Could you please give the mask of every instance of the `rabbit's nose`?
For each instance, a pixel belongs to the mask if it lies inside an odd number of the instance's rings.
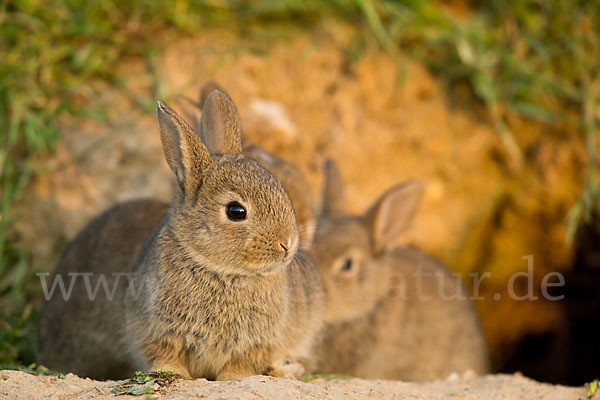
[[[294,250],[295,243],[295,239],[291,236],[286,239],[288,240],[280,240],[279,243],[280,247],[284,250],[286,256],[289,252]]]

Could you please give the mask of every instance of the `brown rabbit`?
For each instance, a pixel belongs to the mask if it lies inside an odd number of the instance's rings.
[[[312,252],[322,277],[326,292],[327,303],[325,336],[321,346],[319,373],[341,373],[359,377],[410,380],[425,380],[445,377],[452,372],[470,369],[483,374],[488,370],[486,342],[473,304],[466,299],[466,292],[446,267],[431,257],[416,249],[395,246],[397,236],[408,227],[422,197],[424,186],[420,181],[410,181],[391,188],[363,216],[349,216],[346,212],[343,182],[334,161],[327,161],[323,200],[323,214],[318,220]],[[465,296],[462,300],[443,298],[454,294]]]
[[[207,98],[200,124],[202,131],[199,137],[173,110],[158,102],[157,113],[165,156],[180,185],[167,214],[154,229],[143,246],[134,268],[131,253],[120,251],[124,257],[109,266],[99,260],[89,263],[73,255],[81,248],[94,249],[112,230],[111,224],[104,223],[120,206],[94,221],[69,247],[57,267],[57,275],[79,270],[101,275],[104,271],[133,272],[126,288],[118,287],[113,301],[100,297],[91,303],[80,286],[68,302],[52,297],[43,310],[40,338],[43,363],[49,367],[93,377],[120,377],[136,369],[168,369],[187,376],[215,379],[230,379],[263,373],[277,376],[291,374],[298,376],[303,372],[303,363],[311,359],[313,344],[320,329],[324,304],[320,278],[312,262],[298,251],[299,233],[291,203],[280,183],[254,160],[242,156],[241,129],[237,109],[226,94],[216,90]],[[94,329],[78,323],[83,313],[90,316]],[[141,230],[135,241],[133,237],[126,239],[137,243],[149,232]],[[138,202],[143,216],[149,209]],[[104,230],[93,232],[93,225],[103,226]],[[62,347],[54,346],[55,341],[61,341]]]

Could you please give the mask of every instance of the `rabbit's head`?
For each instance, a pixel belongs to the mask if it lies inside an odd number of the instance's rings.
[[[318,220],[313,246],[312,254],[321,274],[327,295],[326,322],[339,322],[354,319],[371,310],[377,301],[387,293],[392,272],[382,261],[382,257],[396,245],[397,237],[408,227],[420,203],[424,190],[424,184],[419,181],[411,181],[395,186],[387,191],[366,213],[360,216],[351,216],[346,213],[346,201],[343,181],[334,160],[327,160],[325,164],[325,181],[322,202],[322,214]]]
[[[300,247],[306,250],[310,248],[316,224],[312,199],[312,194],[307,180],[303,173],[293,164],[268,152],[260,146],[255,144],[244,143],[243,148],[243,154],[247,157],[253,158],[279,180],[288,194],[292,203],[300,230]],[[204,106],[209,95],[216,90],[226,93],[222,87],[214,81],[208,80],[200,88],[197,101],[188,100],[188,103],[194,104],[196,109],[195,113],[189,112],[190,116],[199,124],[197,116]]]
[[[233,101],[224,93],[218,90],[213,92],[206,98],[199,126],[200,132],[195,132],[177,113],[161,102],[157,102],[157,114],[164,153],[169,166],[175,175],[179,188],[173,201],[168,222],[168,230],[177,244],[175,251],[183,251],[199,264],[216,273],[247,275],[272,272],[288,265],[295,255],[299,244],[299,234],[295,216],[289,197],[278,180],[255,161],[242,155],[241,126],[239,115]]]

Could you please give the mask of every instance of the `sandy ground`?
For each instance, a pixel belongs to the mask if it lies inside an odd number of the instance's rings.
[[[261,376],[256,376],[236,381],[212,382],[202,379],[176,382],[160,393],[153,395],[158,398],[167,399],[202,398],[207,399],[398,399],[460,399],[464,400],[495,399],[538,399],[577,400],[587,398],[587,390],[581,386],[577,388],[544,384],[532,380],[519,375],[492,375],[480,377],[471,377],[454,375],[445,380],[417,383],[392,381],[352,379],[344,380],[317,380],[305,383],[299,381]],[[124,395],[116,396],[110,391],[116,382],[101,382],[85,379],[69,374],[63,379],[52,376],[35,376],[17,371],[0,371],[0,399],[103,399],[144,398]],[[600,395],[596,393],[591,399],[600,399]]]

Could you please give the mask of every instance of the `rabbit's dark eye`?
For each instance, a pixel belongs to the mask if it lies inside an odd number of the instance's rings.
[[[342,272],[346,272],[352,270],[353,264],[352,260],[353,259],[349,258],[345,260],[342,266]]]
[[[240,221],[246,219],[246,214],[247,214],[246,210],[243,206],[236,202],[231,202],[233,203],[229,203],[226,207],[226,213],[228,218],[233,221]]]

